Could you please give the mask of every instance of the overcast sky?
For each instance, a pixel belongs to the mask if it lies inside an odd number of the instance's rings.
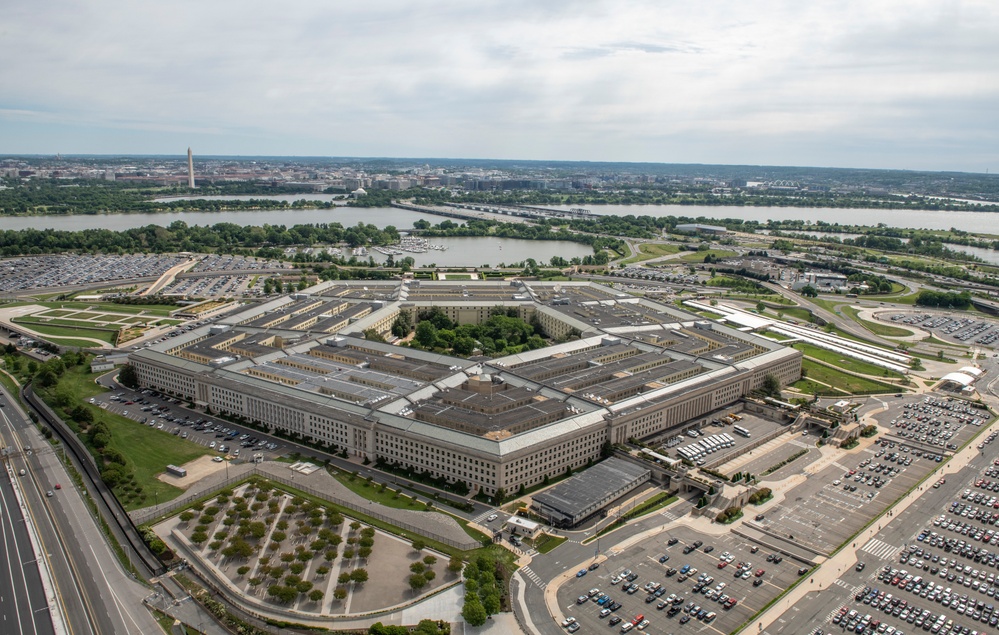
[[[828,166],[986,171],[999,171],[999,2],[994,0],[668,1],[501,0],[497,1],[206,1],[12,0],[0,19],[0,153],[184,154],[189,145],[200,154],[502,158]]]

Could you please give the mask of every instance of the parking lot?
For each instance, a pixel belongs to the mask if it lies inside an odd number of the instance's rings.
[[[217,452],[219,457],[228,457],[232,460],[251,461],[254,454],[261,454],[265,460],[271,460],[283,454],[286,448],[279,442],[263,435],[257,431],[185,409],[179,400],[155,396],[151,391],[135,392],[126,390],[115,393],[106,393],[94,398],[94,403],[104,409],[136,421],[137,425],[147,425],[163,431],[172,433],[191,442],[205,446]]]
[[[874,314],[878,320],[903,326],[910,325],[931,332],[944,339],[964,343],[975,343],[987,345],[993,345],[999,338],[999,328],[992,321],[962,317],[954,317],[953,315],[925,312],[880,311]]]
[[[12,291],[78,285],[95,284],[107,281],[160,276],[171,268],[186,261],[186,257],[174,255],[51,255],[0,260],[0,291]]]
[[[999,599],[999,535],[994,528],[999,521],[999,469],[995,459],[980,458],[956,475],[936,480],[928,490],[918,516],[906,519],[900,527],[887,528],[886,533],[860,548],[869,566],[845,587],[850,588],[850,596],[843,599],[842,606],[823,617],[828,627],[849,629],[853,633],[901,633],[921,630],[933,633],[979,633],[999,627]],[[996,454],[990,447],[996,439],[994,433],[981,441],[981,449],[993,458]]]
[[[730,474],[741,469],[741,465],[752,457],[765,458],[768,452],[779,450],[781,443],[771,443],[756,449],[749,448],[761,438],[782,428],[781,424],[747,413],[738,413],[739,419],[734,425],[727,425],[717,420],[699,429],[682,434],[671,434],[652,441],[659,444],[659,451],[679,458],[683,457],[679,450],[704,447],[706,440],[715,439],[725,435],[731,442],[711,449],[697,460],[698,465],[716,465],[715,469]],[[747,430],[750,436],[746,437],[735,432],[735,425]]]
[[[674,632],[731,632],[798,578],[799,563],[782,555],[779,563],[767,549],[753,546],[745,539],[733,534],[708,539],[685,527],[678,527],[649,541],[614,554],[598,569],[571,580],[559,589],[558,599],[565,615],[575,617],[584,632],[606,631],[609,625],[619,628],[640,615],[649,620],[648,631],[653,633]],[[621,579],[621,573],[629,572],[633,580]],[[619,608],[600,613],[617,602]],[[650,583],[662,585],[647,591]],[[697,548],[693,548],[699,539],[703,543]],[[606,600],[601,599],[601,593],[610,597]]]
[[[795,541],[818,553],[828,554],[941,463],[948,448],[921,442],[917,439],[904,439],[891,435],[886,435],[877,442],[823,468],[793,490],[790,497],[766,514],[766,518],[759,523],[766,531]],[[940,409],[940,399],[919,397],[886,402],[884,409],[871,415],[882,425],[894,431],[891,422],[901,420],[904,412],[931,413]],[[940,445],[958,447],[979,430],[977,426],[962,422],[953,425],[954,435]],[[951,402],[953,414],[963,414],[963,405]],[[803,463],[795,468],[799,470],[807,464]],[[791,465],[809,458],[803,457]],[[937,412],[941,422],[945,418]]]

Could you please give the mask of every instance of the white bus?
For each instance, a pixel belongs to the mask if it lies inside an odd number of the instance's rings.
[[[734,432],[744,437],[750,438],[750,432],[745,428],[741,426],[733,426]]]

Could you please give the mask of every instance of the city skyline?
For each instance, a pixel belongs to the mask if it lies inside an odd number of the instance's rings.
[[[175,9],[62,4],[42,9],[25,4],[12,10],[0,49],[18,63],[1,68],[0,131],[4,154],[175,154],[180,136],[201,155],[429,157],[817,166],[984,172],[999,166],[999,133],[990,118],[999,99],[999,76],[988,63],[999,54],[999,9],[986,3],[887,2],[801,5],[775,1],[752,7],[724,2],[709,6],[651,3],[544,4],[486,3],[471,9],[459,4],[351,6],[302,5],[292,14],[281,6],[220,4],[196,10],[201,19],[191,23],[183,2]]]

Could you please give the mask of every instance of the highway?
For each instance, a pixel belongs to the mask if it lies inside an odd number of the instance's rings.
[[[46,634],[55,632],[41,580],[41,576],[25,523],[25,517],[14,494],[15,478],[11,476],[12,467],[3,471],[5,475],[0,486],[0,538],[2,546],[0,550],[0,630],[6,634]]]
[[[0,398],[5,407],[0,412],[0,438],[5,446],[13,448],[9,461],[15,475],[24,468],[25,476],[17,476],[27,507],[28,521],[33,523],[52,574],[54,600],[65,621],[65,632],[75,635],[134,634],[159,634],[162,630],[141,602],[151,591],[133,579],[111,550],[76,486],[70,478],[60,458],[4,390]],[[32,599],[31,605],[36,620],[43,615],[48,619],[48,611],[38,612],[38,602]],[[48,629],[24,628],[23,633],[53,633],[50,620]],[[0,597],[1,610],[7,611],[13,606]],[[23,618],[27,604],[17,602]],[[0,625],[0,633],[17,632]],[[3,494],[7,495],[9,484],[4,483]],[[42,594],[41,607],[46,605]],[[33,569],[38,579],[37,565]]]

